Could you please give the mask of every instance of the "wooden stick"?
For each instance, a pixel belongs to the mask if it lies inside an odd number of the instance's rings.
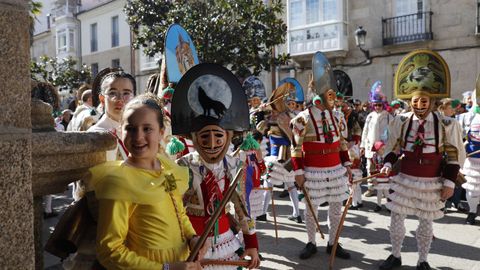
[[[276,239],[276,244],[278,244],[278,232],[276,216],[275,206],[273,192],[273,188],[271,187],[267,189],[269,189],[271,193],[272,208],[272,211],[274,222],[275,235]]]
[[[204,244],[207,239],[210,232],[213,228],[215,223],[219,218],[222,212],[224,212],[224,208],[229,200],[230,200],[236,189],[238,182],[240,179],[242,174],[243,168],[239,168],[235,176],[233,181],[229,187],[226,194],[220,202],[219,206],[215,210],[208,221],[202,234],[192,250],[186,262],[193,262],[197,256],[199,251]]]
[[[341,219],[336,232],[335,238],[330,257],[329,266],[329,270],[332,270],[335,258],[336,251],[338,244],[339,237],[342,230],[346,215],[351,204],[353,199],[354,189],[352,189],[352,191],[347,200],[344,210],[342,214]]]
[[[305,187],[302,187],[302,191],[304,194],[307,204],[307,206],[311,212],[315,221],[316,227],[320,234],[322,239],[324,239],[324,236],[320,228],[320,227],[317,216],[316,217],[315,211],[319,212],[318,211],[318,209],[313,209],[313,206],[307,191]]]
[[[377,177],[377,176],[384,175],[384,173],[378,173],[371,175],[360,179],[354,180],[352,184],[355,184],[360,183],[366,180]]]
[[[476,151],[470,153],[465,156],[470,157],[479,153],[480,153],[480,150],[476,150]]]
[[[209,265],[229,266],[235,266],[244,267],[244,268],[248,267],[251,262],[252,261],[247,260],[229,261],[218,260],[210,259],[204,259],[200,261],[201,266],[203,267]]]
[[[289,96],[289,93],[286,94],[277,98],[270,102],[264,104],[263,107],[265,107],[271,104],[276,102],[277,101],[286,97]],[[261,108],[257,108],[253,110],[249,113],[251,114],[255,113],[261,110]]]

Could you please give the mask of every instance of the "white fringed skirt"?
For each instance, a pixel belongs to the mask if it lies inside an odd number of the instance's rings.
[[[325,202],[341,202],[348,198],[348,178],[346,175],[346,169],[340,164],[332,167],[326,167],[322,168],[316,167],[304,167],[306,181],[304,184],[308,192],[313,204],[319,205]]]
[[[480,158],[476,158],[470,157],[466,159],[463,167],[460,171],[465,177],[466,183],[462,184],[462,187],[466,190],[472,192],[474,197],[479,196],[480,196]]]
[[[418,177],[400,173],[392,178],[391,190],[395,191],[388,196],[392,200],[386,204],[387,208],[396,213],[408,215],[414,215],[420,218],[430,220],[435,220],[443,217],[444,213],[440,210],[444,207],[445,203],[441,201],[441,190],[443,186],[443,180],[439,177]]]

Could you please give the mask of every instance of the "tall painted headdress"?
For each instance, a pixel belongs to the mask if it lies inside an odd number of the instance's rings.
[[[167,31],[165,41],[165,50],[166,69],[169,82],[177,83],[184,74],[191,68],[199,63],[199,61],[195,47],[195,46],[190,36],[183,27],[177,24],[172,24]]]
[[[248,99],[252,99],[253,97],[257,97],[261,99],[262,101],[266,96],[266,92],[265,87],[263,83],[258,77],[254,76],[249,76],[249,77],[245,79],[242,86]]]
[[[199,130],[205,126],[213,124],[220,126],[225,130],[244,131],[249,129],[249,110],[246,96],[238,79],[228,69],[216,64],[198,64],[187,71],[182,77],[176,86],[176,90],[173,95],[171,116],[172,118],[172,135],[188,135]]]
[[[304,94],[303,89],[299,82],[294,78],[290,77],[288,77],[283,79],[279,82],[278,87],[279,87],[285,84],[286,83],[291,83],[294,87],[295,91],[294,92],[292,91],[287,98],[287,100],[292,100],[298,103],[303,103],[304,101]]]
[[[333,74],[333,70],[328,60],[324,54],[320,52],[316,52],[313,57],[312,62],[312,66],[313,76],[315,87],[315,91],[317,95],[321,96],[327,91],[331,89],[336,93],[338,91],[336,82],[335,78]]]
[[[381,103],[386,102],[386,97],[384,93],[382,91],[382,82],[380,81],[375,81],[371,88],[369,97],[369,101],[373,103]]]
[[[415,50],[405,56],[398,65],[394,80],[394,93],[397,98],[405,99],[409,99],[413,96],[419,94],[435,98],[444,98],[450,96],[450,74],[448,66],[444,59],[437,53],[433,51],[424,49],[422,50]]]

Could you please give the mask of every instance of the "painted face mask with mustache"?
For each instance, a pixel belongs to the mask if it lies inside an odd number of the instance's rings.
[[[192,134],[192,139],[194,146],[197,150],[204,161],[208,163],[216,163],[223,159],[231,141],[232,135],[232,131],[227,131],[219,126],[215,125],[207,125],[198,131]]]
[[[430,111],[431,109],[431,102],[430,97],[421,95],[417,95],[412,97],[411,102],[414,114],[420,119],[425,119]]]

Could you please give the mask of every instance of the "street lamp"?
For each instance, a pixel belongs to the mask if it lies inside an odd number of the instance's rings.
[[[362,48],[365,44],[366,36],[367,32],[364,28],[363,30],[363,26],[360,26],[356,29],[355,34],[355,39],[356,45],[364,54],[367,59],[367,61],[371,61],[370,60],[369,50],[366,50]]]

